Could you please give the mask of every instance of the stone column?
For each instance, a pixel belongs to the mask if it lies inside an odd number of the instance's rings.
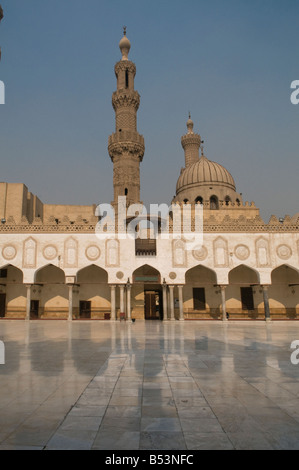
[[[168,319],[168,314],[167,297],[167,284],[165,283],[162,284],[163,294],[163,321],[167,321]]]
[[[228,319],[227,320],[226,304],[226,300],[225,291],[226,287],[225,285],[221,285],[220,288],[221,288],[221,292],[222,310],[222,321],[227,321]]]
[[[263,292],[264,305],[265,317],[265,321],[271,321],[270,314],[269,300],[268,293],[268,287],[270,286],[264,285],[262,286]]]
[[[180,321],[184,321],[183,303],[183,285],[179,285],[178,287],[179,297],[179,319]]]
[[[119,287],[120,291],[120,314],[123,313],[125,313],[124,296],[124,290],[125,286],[124,285],[120,285]]]
[[[68,317],[68,321],[72,321],[73,317],[73,290],[74,286],[73,284],[69,284],[68,286],[69,290],[69,308]]]
[[[128,283],[127,286],[127,319],[130,320],[131,320],[131,284]]]
[[[111,321],[115,321],[116,319],[116,285],[110,285],[111,293],[111,315],[110,319]]]
[[[31,289],[32,285],[31,284],[27,284],[29,285],[26,285],[27,292],[26,305],[26,315],[25,319],[28,320],[30,320],[31,301]]]
[[[169,293],[170,311],[170,321],[174,321],[175,320],[174,309],[174,287],[173,285],[169,285]]]

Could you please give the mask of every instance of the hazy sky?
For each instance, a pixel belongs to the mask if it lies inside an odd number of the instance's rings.
[[[189,109],[194,123],[194,131],[199,132],[204,140],[206,156],[226,167],[232,174],[244,200],[255,201],[267,222],[272,213],[278,217],[299,212],[298,180],[299,174],[299,106],[290,104],[291,82],[299,79],[299,0],[83,0],[0,0],[6,16],[0,26],[0,43],[2,47],[2,60],[0,64],[0,78],[6,85],[6,104],[0,106],[1,181],[22,182],[45,203],[82,204],[109,202],[113,199],[113,168],[107,149],[108,137],[115,129],[114,113],[110,98],[116,87],[114,65],[121,57],[118,44],[122,36],[123,25],[127,25],[127,35],[131,42],[130,58],[137,66],[135,86],[141,96],[141,105],[138,114],[138,130],[145,138],[146,150],[141,169],[141,198],[146,203],[169,203],[175,193],[176,182],[184,162],[184,153],[179,139],[185,133]]]

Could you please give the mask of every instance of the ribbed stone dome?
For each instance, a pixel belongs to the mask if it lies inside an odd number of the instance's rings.
[[[215,184],[227,187],[235,191],[236,189],[235,183],[233,178],[231,174],[221,165],[208,159],[203,155],[199,160],[186,168],[182,171],[177,183],[176,190],[177,194],[179,192],[187,187],[200,185],[201,184],[206,185],[211,184]]]

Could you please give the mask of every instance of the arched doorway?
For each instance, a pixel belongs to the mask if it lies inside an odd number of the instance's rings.
[[[220,311],[221,297],[218,298],[217,293],[218,293],[217,286],[217,277],[214,271],[202,265],[198,265],[188,270],[185,276],[186,285],[184,287],[184,311],[186,319],[218,319],[220,316]]]
[[[271,276],[271,285],[268,290],[269,296],[269,301],[271,318],[276,319],[294,319],[299,318],[299,274],[296,269],[287,265],[281,265],[272,271]]]
[[[0,269],[0,318],[24,318],[26,314],[26,288],[23,283],[23,272],[18,268],[12,265],[6,265]]]
[[[35,282],[31,290],[31,298],[30,319],[36,319],[40,318],[47,319],[66,319],[68,316],[68,288],[65,283],[65,275],[64,271],[56,266],[50,264],[43,267],[35,273]]]
[[[90,265],[80,270],[77,274],[77,285],[74,293],[77,293],[77,302],[75,302],[74,313],[76,318],[81,319],[109,319],[110,317],[111,306],[110,297],[110,289],[108,283],[108,275],[105,270],[95,265]]]
[[[161,283],[161,277],[159,271],[148,265],[144,265],[133,272],[133,285],[132,289],[133,309],[132,314],[136,318],[140,318],[148,320],[163,320],[163,299]]]
[[[264,311],[263,295],[258,272],[251,268],[245,265],[240,265],[229,272],[229,284],[226,290],[226,308],[229,319],[259,319],[264,320],[265,316]]]

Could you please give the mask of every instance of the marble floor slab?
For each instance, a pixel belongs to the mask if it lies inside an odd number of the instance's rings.
[[[0,340],[4,342],[6,363],[0,366],[0,450],[205,450],[258,450],[299,449],[299,365],[291,364],[291,343],[299,338],[299,322],[220,322],[216,321],[196,322],[149,322],[141,321],[121,323],[104,321],[34,321],[28,322],[0,320]]]

